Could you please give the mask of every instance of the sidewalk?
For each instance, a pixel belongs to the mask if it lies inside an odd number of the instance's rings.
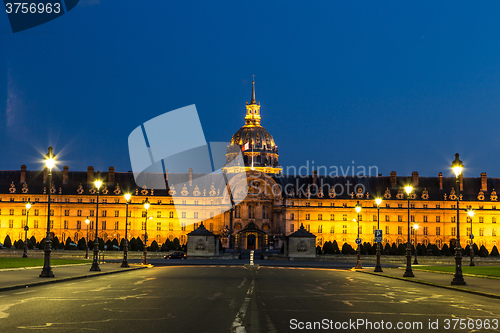
[[[417,283],[464,292],[500,299],[500,279],[495,278],[477,277],[464,275],[466,286],[452,286],[453,274],[424,271],[413,269],[415,277],[411,278],[402,277],[405,271],[404,267],[400,268],[384,268],[382,273],[373,272],[373,269],[369,268],[360,270],[356,270],[361,273],[376,275]]]
[[[100,264],[101,271],[99,272],[90,271],[91,263],[87,264],[52,266],[52,271],[55,277],[53,278],[40,278],[39,276],[42,271],[42,267],[34,267],[14,269],[8,269],[0,271],[0,291],[12,290],[46,284],[66,281],[91,277],[95,276],[112,274],[145,268],[149,266],[144,266],[131,264],[129,268],[120,268],[121,263],[108,263]]]

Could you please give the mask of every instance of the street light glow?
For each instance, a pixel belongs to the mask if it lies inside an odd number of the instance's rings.
[[[376,198],[375,201],[378,207],[379,205],[380,207],[381,202],[382,204],[382,199],[380,198]]]
[[[97,181],[94,181],[95,186],[97,189],[101,189],[100,188],[102,185],[102,181],[100,180],[96,180]]]
[[[473,218],[475,214],[476,213],[472,210],[468,210],[468,212],[467,213],[470,218]]]
[[[412,192],[413,188],[412,186],[408,185],[409,186],[405,186],[405,188],[404,188],[406,192],[408,195]]]
[[[150,203],[147,197],[146,200],[144,203],[144,207],[146,210],[146,211],[148,210],[150,206]]]
[[[131,198],[131,194],[128,193],[124,195],[125,198],[127,202],[129,202]]]
[[[419,229],[419,225],[418,224],[414,224],[413,227],[414,230],[418,230]]]
[[[85,222],[88,226],[90,223],[90,219],[89,221],[88,216],[85,220]]]
[[[28,212],[30,210],[31,206],[32,206],[30,202],[27,202],[25,206]]]

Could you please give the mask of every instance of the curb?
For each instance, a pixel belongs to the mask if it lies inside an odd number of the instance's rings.
[[[39,282],[30,283],[5,287],[0,287],[0,292],[5,291],[20,289],[24,289],[29,287],[33,287],[43,285],[69,281],[93,277],[98,276],[108,275],[118,273],[127,272],[140,269],[148,268],[148,266],[142,266],[140,267],[136,267],[123,270],[118,270],[106,272],[90,274],[58,279],[51,280],[47,280]]]
[[[460,291],[461,292],[472,294],[483,296],[491,298],[500,299],[500,295],[469,289],[460,289],[457,287],[453,287],[435,283],[426,281],[413,279],[382,274],[367,271],[363,271],[357,270],[357,272],[378,276],[395,279],[425,285],[442,288],[450,290]]]

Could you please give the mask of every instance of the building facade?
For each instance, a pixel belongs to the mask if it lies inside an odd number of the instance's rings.
[[[388,176],[354,176],[340,177],[320,175],[316,172],[307,176],[284,174],[278,162],[278,147],[270,133],[261,124],[260,104],[255,101],[255,85],[253,85],[251,102],[246,105],[245,125],[234,134],[227,148],[226,161],[233,161],[237,152],[242,151],[245,164],[224,169],[228,174],[245,172],[246,177],[234,177],[231,182],[245,182],[249,192],[233,210],[220,207],[231,207],[229,198],[208,182],[206,188],[193,187],[192,179],[201,176],[190,169],[184,174],[166,174],[167,191],[136,187],[132,172],[115,172],[113,166],[98,176],[92,166],[85,171],[70,171],[66,165],[62,171],[53,171],[52,185],[47,184],[47,170],[28,171],[23,164],[20,170],[0,171],[0,242],[9,234],[12,241],[24,238],[24,227],[27,219],[25,204],[29,199],[33,204],[28,219],[28,237],[34,236],[38,242],[46,235],[48,215],[47,207],[48,191],[51,191],[51,234],[65,241],[69,236],[75,243],[87,234],[86,218],[90,219],[89,232],[93,240],[95,217],[99,214],[99,236],[105,240],[125,238],[125,220],[129,223],[128,237],[144,237],[145,226],[151,243],[154,239],[159,243],[178,238],[181,244],[187,243],[187,234],[196,229],[201,221],[207,229],[222,238],[224,247],[228,245],[227,237],[231,232],[235,237],[235,246],[240,249],[257,249],[280,248],[286,236],[296,231],[302,226],[316,236],[317,245],[321,246],[327,241],[336,241],[340,245],[347,243],[354,247],[357,236],[357,214],[354,208],[358,201],[362,208],[359,217],[359,233],[363,242],[373,242],[378,223],[383,232],[383,244],[401,244],[407,242],[408,212],[408,201],[410,206],[410,227],[418,223],[417,242],[425,245],[435,244],[440,248],[445,244],[453,244],[457,234],[456,214],[457,194],[460,201],[460,233],[462,247],[470,242],[470,233],[474,234],[474,242],[479,246],[484,245],[490,252],[498,239],[500,206],[495,188],[499,188],[500,179],[487,177],[486,172],[475,178],[460,178],[460,193],[455,192],[455,177],[443,177],[442,172],[436,177],[420,177],[417,171],[410,177],[398,177],[394,171]],[[98,213],[96,207],[97,193],[92,181],[97,177],[103,178],[104,184],[100,191]],[[403,187],[409,184],[414,187],[409,202]],[[124,193],[132,194],[126,218],[127,205]],[[182,197],[182,205],[174,204],[173,196]],[[151,204],[148,212],[144,208],[143,203],[147,198]],[[472,221],[467,214],[469,209],[476,211]],[[176,178],[176,187],[167,183],[169,179]],[[375,205],[375,197],[383,200],[380,206]],[[412,243],[416,237],[412,228]]]

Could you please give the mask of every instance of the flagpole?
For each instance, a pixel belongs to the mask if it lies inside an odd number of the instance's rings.
[[[252,141],[252,155],[251,153],[252,159],[252,164],[251,169],[254,170],[254,163],[253,148],[253,139]]]

